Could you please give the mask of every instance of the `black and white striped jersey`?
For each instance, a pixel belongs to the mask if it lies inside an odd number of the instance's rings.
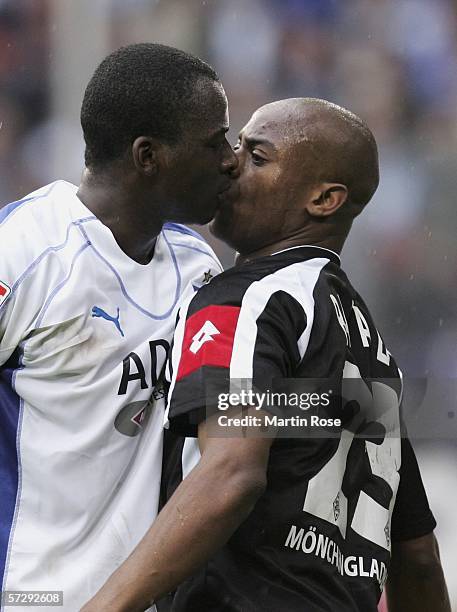
[[[375,611],[387,576],[392,540],[416,538],[433,530],[435,522],[428,505],[412,447],[400,434],[401,375],[364,302],[341,269],[338,255],[326,249],[304,245],[264,257],[222,273],[201,289],[180,311],[171,358],[172,376],[168,415],[170,431],[186,436],[196,436],[199,423],[210,414],[224,412],[219,399],[232,393],[235,381],[243,381],[261,397],[274,389],[295,389],[298,381],[311,381],[322,402],[294,412],[297,418],[284,435],[277,434],[270,453],[267,488],[252,512],[227,543],[202,570],[178,589],[173,606],[174,611],[236,612]],[[278,420],[278,432],[292,407],[279,408],[276,401],[264,409]],[[165,463],[165,484],[172,484],[171,467],[179,476],[181,462],[170,456]],[[341,419],[341,426],[327,427],[322,418]],[[309,423],[311,412],[317,417],[316,428]]]

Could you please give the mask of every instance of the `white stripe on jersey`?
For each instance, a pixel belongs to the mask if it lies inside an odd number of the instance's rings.
[[[201,457],[201,455],[197,438],[185,438],[182,453],[182,475],[183,479],[188,476],[188,475],[197,464]]]
[[[230,370],[230,379],[253,379],[253,363],[257,332],[257,320],[261,315],[272,295],[278,291],[285,291],[298,301],[304,310],[306,317],[306,327],[298,341],[298,347],[302,359],[307,348],[314,318],[314,306],[313,291],[322,269],[330,260],[322,258],[316,258],[308,261],[292,264],[266,276],[261,280],[253,282],[247,290],[242,300],[240,313],[234,339]]]

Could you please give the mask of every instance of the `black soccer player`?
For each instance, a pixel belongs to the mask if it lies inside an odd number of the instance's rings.
[[[116,50],[101,62],[87,86],[80,114],[86,146],[86,166],[80,186],[57,180],[0,210],[0,582],[10,594],[3,603],[21,604],[20,591],[63,592],[62,611],[74,612],[89,599],[136,546],[157,515],[161,476],[164,401],[159,379],[173,335],[179,300],[221,269],[216,257],[201,237],[180,222],[209,222],[220,202],[219,195],[232,183],[231,173],[238,161],[225,136],[228,128],[227,99],[214,69],[201,60],[178,49],[150,43],[132,45]],[[62,603],[62,598],[54,592],[40,602]]]
[[[390,567],[389,604],[392,610],[449,612],[449,603],[434,532],[434,524],[410,442],[400,434],[401,375],[364,302],[341,269],[339,255],[354,219],[369,201],[378,186],[378,158],[375,140],[366,125],[353,113],[325,101],[313,99],[293,99],[267,105],[256,112],[241,133],[238,145],[239,177],[213,221],[211,230],[239,252],[237,266],[217,277],[182,308],[175,335],[172,361],[173,375],[168,417],[171,430],[189,436],[198,436],[202,459],[176,490],[142,543],[84,611],[139,611],[179,584],[172,608],[173,612],[324,612],[375,612]],[[313,409],[292,420],[290,406],[278,412],[278,400],[267,406],[264,400],[269,391],[291,379],[316,382]],[[241,418],[248,436],[224,435],[223,428]],[[241,391],[236,382],[251,383],[253,393],[240,412]],[[256,425],[258,417],[262,426],[272,422],[278,435],[267,435]],[[288,418],[290,428],[284,437],[279,431]],[[313,416],[319,420],[312,430]]]

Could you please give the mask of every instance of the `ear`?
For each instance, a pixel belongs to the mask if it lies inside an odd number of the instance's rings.
[[[335,213],[346,201],[348,197],[348,190],[346,186],[342,184],[332,183],[321,183],[312,189],[309,199],[306,206],[306,209],[311,216],[318,217],[326,217]]]
[[[132,154],[134,165],[139,172],[149,177],[157,174],[159,167],[159,153],[160,145],[154,138],[143,136],[136,138],[132,145]]]

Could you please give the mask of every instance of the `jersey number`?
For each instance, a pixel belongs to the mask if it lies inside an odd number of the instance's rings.
[[[401,447],[398,397],[395,391],[384,383],[377,381],[372,382],[372,391],[363,381],[358,367],[346,361],[343,376],[343,393],[344,397],[344,379],[348,380],[346,385],[352,390],[349,380],[359,379],[361,384],[353,385],[359,397],[351,397],[362,406],[371,405],[375,410],[376,422],[382,425],[387,432],[384,439],[373,442],[355,437],[357,423],[351,423],[350,429],[343,429],[337,451],[318,473],[309,482],[303,510],[338,527],[344,539],[349,527],[366,539],[390,551],[390,521],[395,501],[395,493],[398,486],[401,457]],[[367,454],[372,475],[380,477],[389,486],[393,493],[387,508],[380,504],[363,490],[358,490],[358,500],[349,526],[348,498],[343,492],[343,482],[347,476],[353,481],[357,481],[357,474],[346,474],[346,470],[354,469],[353,465],[348,464],[348,457],[356,442],[361,447],[359,451]],[[364,457],[359,456],[356,465],[361,466],[364,462]]]

